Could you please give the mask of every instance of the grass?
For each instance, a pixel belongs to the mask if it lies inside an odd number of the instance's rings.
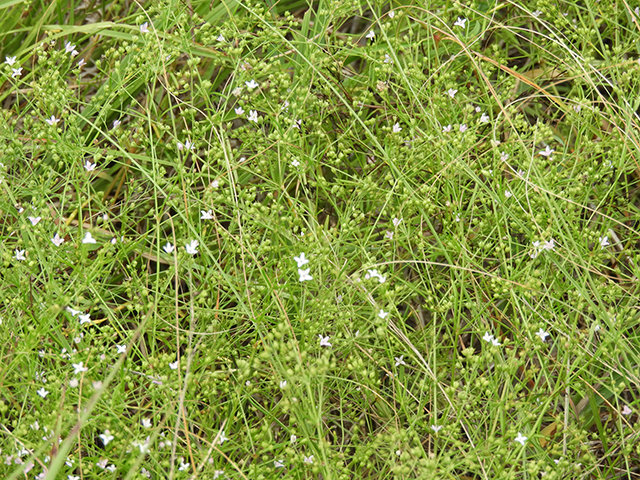
[[[0,2],[0,65],[1,249],[0,471],[3,478],[124,479],[418,478],[431,479],[631,479],[640,477],[638,256],[638,25],[640,15],[626,3],[528,1],[519,3],[367,1],[271,2],[21,2]]]

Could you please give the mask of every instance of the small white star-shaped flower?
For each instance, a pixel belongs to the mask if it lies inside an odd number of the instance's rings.
[[[126,352],[126,345],[115,345],[118,354],[121,354]]]
[[[61,119],[56,118],[53,114],[50,118],[45,120],[45,122],[52,126],[56,125],[59,121]]]
[[[201,220],[210,220],[214,218],[213,215],[211,208],[210,210],[206,211],[202,210],[201,213]]]
[[[235,113],[238,115],[240,115],[244,114],[245,111],[244,110],[240,105],[239,107],[235,108]]]
[[[443,132],[445,132],[446,133],[451,131],[452,129],[452,125],[450,124],[448,125],[443,127]]]
[[[221,42],[225,42],[225,39],[223,35],[221,33],[216,39],[216,41]]]
[[[611,244],[609,243],[608,239],[608,236],[603,236],[605,237],[599,237],[599,241],[601,248],[602,249],[603,249]]]
[[[78,315],[83,312],[76,310],[69,306],[67,306],[66,309],[70,314],[74,317]]]
[[[506,161],[509,157],[509,155],[507,153],[503,152],[501,152],[501,156],[500,157],[501,161]]]
[[[284,389],[286,387],[287,383],[287,381],[285,380],[283,380],[279,382],[279,385],[281,389]]]
[[[539,331],[534,334],[538,336],[539,336],[542,341],[545,342],[546,339],[550,334],[541,328],[539,328]]]
[[[72,365],[74,369],[74,375],[78,375],[80,373],[88,371],[88,368],[83,365],[83,362],[81,362],[77,364],[72,364]]]
[[[62,236],[61,238],[57,232],[51,240],[53,244],[57,247],[61,246],[61,245],[65,240]]]
[[[329,336],[323,337],[323,336],[319,334],[318,336],[320,340],[320,346],[329,347],[333,346],[332,345],[329,341],[330,337]]]
[[[26,260],[25,252],[24,248],[23,250],[16,249],[15,252],[14,258],[19,261],[23,261]]]
[[[5,63],[10,66],[14,65],[16,61],[16,56],[11,57],[7,56],[5,58]]]
[[[250,113],[248,117],[247,116],[248,121],[253,122],[258,122],[258,116],[257,111],[253,110],[250,110]]]
[[[313,279],[313,277],[309,274],[310,270],[311,269],[300,269],[299,267],[298,272],[299,276],[299,280],[300,282],[309,281]]]
[[[192,255],[196,255],[198,252],[197,248],[199,245],[199,241],[197,240],[192,240],[191,242],[186,245],[185,244],[185,249],[188,254]]]
[[[18,77],[22,75],[22,72],[23,68],[21,66],[20,68],[16,68],[12,69],[12,78],[14,78]]]
[[[399,223],[400,224],[402,220],[400,217],[400,219],[396,217],[392,219],[392,224],[393,222],[394,227],[398,227]]]
[[[86,314],[82,314],[78,315],[79,321],[80,319],[80,324],[82,325],[86,323],[91,323],[90,314],[88,313]]]
[[[246,87],[250,90],[253,90],[259,86],[259,84],[253,79],[250,81],[246,81],[245,83]]]
[[[184,471],[189,469],[189,464],[184,462],[183,459],[184,461],[183,457],[180,457],[180,465],[178,469],[180,471]]]
[[[296,261],[298,268],[300,268],[304,266],[305,264],[309,263],[309,260],[305,257],[305,253],[303,251],[298,257],[294,257],[295,262]]]
[[[483,335],[483,340],[490,343],[492,342],[494,338],[493,335],[489,334],[489,332],[485,332],[484,337]]]
[[[121,121],[119,120],[114,120],[112,124],[112,129],[116,129],[121,123]]]
[[[224,442],[230,440],[228,439],[230,438],[226,437],[225,432],[226,431],[222,430],[219,436],[218,441],[219,444],[223,444]]]
[[[94,171],[96,167],[96,163],[92,163],[88,160],[85,161],[84,168],[89,172]]]
[[[285,466],[282,460],[275,460],[274,463],[274,467],[277,468],[283,468]]]
[[[182,151],[184,149],[188,150],[186,151],[193,150],[194,145],[188,138],[183,145],[181,142],[177,142],[177,147],[179,151]]]
[[[388,15],[389,17],[389,18],[393,19],[395,16],[395,11],[389,11]]]
[[[548,250],[554,250],[555,246],[555,242],[553,238],[549,239],[551,240],[545,241],[543,248],[543,249]]]
[[[448,95],[453,99],[458,91],[459,90],[455,89],[450,88],[447,92]]]
[[[71,56],[75,56],[79,53],[75,50],[75,45],[73,45],[69,42],[66,42],[65,45],[65,49],[66,53],[70,53],[73,55]]]
[[[466,124],[461,124],[459,127],[459,131],[462,133],[464,133],[468,128]]]
[[[117,467],[113,464],[112,464],[105,468],[108,470],[113,473],[114,472],[116,471]]]
[[[314,455],[309,455],[311,456],[304,456],[303,458],[303,462],[309,464],[313,464],[314,459]]]
[[[442,425],[438,425],[434,424],[433,426],[432,424],[430,428],[436,433],[438,433],[443,427]]]
[[[467,19],[466,19],[459,17],[458,16],[456,23],[455,21],[454,26],[458,26],[462,28],[465,28],[465,26]]]
[[[148,22],[144,22],[141,26],[140,24],[140,32],[144,34],[149,32],[148,27]]]
[[[176,359],[176,361],[172,363],[169,363],[169,366],[171,370],[175,370],[178,369],[179,363]]]
[[[491,342],[493,346],[501,346],[501,344],[496,338],[492,338]]]
[[[105,469],[108,463],[108,459],[104,459],[102,460],[97,462],[96,465],[97,466],[102,469]]]
[[[394,133],[398,133],[402,131],[402,129],[399,123],[395,123],[392,128],[393,132]]]
[[[623,415],[627,416],[633,413],[633,411],[628,405],[624,405],[624,406],[621,412]]]
[[[84,58],[80,58],[82,59],[78,62],[77,66],[78,68],[82,68],[86,63],[85,59]]]
[[[539,10],[535,10],[537,11],[532,12],[532,16],[535,16],[533,17],[538,18],[542,13],[543,12]]]
[[[36,393],[43,398],[44,398],[50,393],[43,387],[41,387]]]
[[[219,187],[219,181],[217,180],[215,180],[211,182],[210,186],[215,189]]]
[[[522,433],[518,432],[518,436],[515,439],[515,441],[521,443],[522,446],[524,446],[526,441],[528,437],[523,436]]]
[[[488,123],[490,122],[490,118],[487,113],[483,113],[480,119],[480,122],[483,123]]]
[[[508,198],[512,197],[512,193],[508,190],[506,190],[504,195],[505,195],[506,198]]]
[[[76,378],[72,378],[69,382],[69,386],[72,388],[76,388],[79,384],[78,380]]]
[[[545,150],[539,152],[539,154],[546,157],[550,157],[551,155],[555,150],[552,149],[547,145],[545,149]]]
[[[294,167],[296,167],[300,166],[300,162],[296,159],[293,159],[292,163],[291,161],[291,165]]]
[[[389,314],[389,312],[386,312],[382,309],[381,308],[378,314],[378,317],[382,319],[385,319]]]
[[[167,254],[171,254],[174,251],[175,247],[169,242],[168,242],[164,245],[163,249]]]
[[[395,359],[395,366],[406,365],[405,361],[403,359],[403,355],[399,356],[401,357],[394,357]]]
[[[394,232],[392,231],[386,231],[385,234],[385,238],[392,240],[393,238]]]
[[[38,216],[38,217],[29,216],[28,218],[31,223],[33,226],[37,225],[40,221],[42,217]]]
[[[152,424],[151,420],[148,418],[143,418],[141,421],[142,426],[145,428],[151,428]]]
[[[375,33],[372,29],[366,36],[367,39],[369,39],[373,40],[375,37]]]
[[[82,242],[84,244],[96,244],[97,242],[92,236],[91,232],[86,232],[85,236],[83,237]]]

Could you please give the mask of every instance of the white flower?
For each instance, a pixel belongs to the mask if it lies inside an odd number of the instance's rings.
[[[545,241],[543,248],[543,249],[548,250],[554,250],[555,246],[555,243],[553,238],[549,239],[551,240]]]
[[[506,198],[510,198],[512,195],[512,193],[508,190],[506,190],[504,195],[505,195]]]
[[[291,161],[291,165],[294,167],[296,167],[300,166],[300,162],[296,159],[293,159],[292,163]]]
[[[501,156],[500,158],[502,162],[506,161],[509,157],[509,155],[507,153],[503,152],[501,152]]]
[[[305,253],[303,251],[298,257],[294,257],[295,262],[296,261],[298,268],[302,267],[310,261],[305,257]]]
[[[163,248],[163,249],[167,254],[171,254],[174,251],[175,247],[169,242],[167,242]]]
[[[483,113],[480,119],[480,122],[483,123],[489,123],[490,121],[490,117],[485,113]]]
[[[301,269],[299,267],[298,272],[299,276],[299,280],[300,282],[309,281],[313,279],[313,278],[310,274],[309,276],[310,269],[305,269],[307,270]]]
[[[185,246],[185,249],[188,254],[192,255],[196,255],[198,252],[197,248],[199,245],[199,241],[195,239]]]
[[[633,412],[633,411],[628,405],[624,405],[623,409],[621,413],[626,416],[632,414]]]
[[[465,26],[467,19],[464,19],[460,17],[458,17],[456,23],[455,21],[454,26],[458,26],[462,28],[465,28]]]
[[[537,11],[532,12],[532,16],[535,16],[533,17],[538,18],[542,13],[543,12],[539,10],[535,10]]]
[[[16,69],[17,68],[12,69],[12,78],[15,78],[21,76],[23,68],[21,67]]]
[[[5,58],[5,63],[10,66],[14,65],[14,64],[16,61],[16,56],[11,57],[7,56]]]
[[[389,17],[389,18],[393,19],[395,16],[395,11],[391,11],[388,13]]]
[[[194,145],[188,138],[183,145],[181,142],[177,142],[177,147],[179,151],[182,151],[184,149],[189,150],[193,150]]]
[[[447,92],[448,95],[453,99],[458,91],[458,90],[450,88]]]
[[[287,381],[285,380],[281,380],[283,381],[280,381],[279,385],[281,389],[284,389],[286,387],[287,383]]]
[[[452,129],[452,125],[450,124],[444,127],[443,128],[443,132],[450,132]]]
[[[305,463],[309,464],[313,464],[314,456],[315,455],[312,455],[308,456],[304,456],[303,461]]]
[[[395,123],[393,126],[393,133],[398,133],[402,131],[402,129],[399,123]]]
[[[88,313],[86,314],[82,314],[78,315],[79,320],[81,325],[87,323],[91,323],[90,314]]]
[[[460,220],[460,215],[461,214],[457,213],[455,219],[456,222],[460,222],[461,218]]]
[[[403,365],[407,365],[406,364],[403,359],[403,355],[399,356],[401,357],[394,357],[395,359],[395,366]]]
[[[69,382],[69,386],[72,388],[76,388],[77,387],[79,383],[77,379],[76,378],[72,378]]]
[[[432,424],[430,428],[436,433],[438,433],[443,427],[444,426],[434,424],[433,426]]]
[[[133,446],[137,446],[139,449],[141,454],[146,454],[149,450],[149,446],[150,438],[149,436],[144,440],[146,441],[142,442],[136,441],[132,443]]]
[[[297,439],[297,436],[294,434],[293,433],[290,437],[290,443],[292,444],[296,443]]]
[[[94,171],[96,167],[96,163],[92,163],[88,160],[87,160],[84,165],[84,168],[89,172]]]
[[[14,258],[19,261],[23,261],[26,260],[25,251],[26,250],[22,250],[16,249],[15,252]]]
[[[483,340],[490,343],[492,342],[494,338],[493,335],[489,334],[489,332],[485,332],[484,337],[483,335]]]
[[[121,121],[119,120],[114,120],[112,124],[112,129],[116,129],[121,123]]]
[[[258,87],[260,85],[253,79],[250,81],[246,81],[245,83],[246,87],[250,90],[252,90]]]
[[[238,115],[240,115],[244,114],[245,111],[244,110],[240,105],[239,107],[235,108],[235,113]]]
[[[398,227],[398,226],[402,220],[403,219],[399,219],[396,217],[394,217],[392,221],[394,227]]]
[[[69,306],[67,306],[66,309],[70,314],[74,317],[83,312],[76,310]]]
[[[184,461],[183,457],[180,457],[180,465],[178,469],[180,471],[184,471],[189,469],[189,464],[184,462],[183,459]]]
[[[320,340],[320,346],[331,347],[332,345],[329,341],[330,337],[329,336],[323,337],[323,336],[319,334],[318,336]]]
[[[86,232],[85,236],[83,237],[82,242],[84,244],[96,244],[96,240],[93,238],[91,233],[90,232]]]
[[[211,211],[211,209],[207,211],[201,210],[201,220],[209,220],[213,219],[212,209]]]
[[[492,345],[495,346],[501,346],[501,343],[495,338],[494,337],[491,341]]]
[[[464,133],[468,128],[466,124],[461,124],[459,127],[459,131],[462,133]]]
[[[372,29],[366,36],[367,39],[374,39],[375,37],[375,33]]]
[[[385,319],[389,314],[389,312],[386,312],[382,309],[381,308],[378,314],[378,317],[382,319]]]
[[[221,33],[216,39],[216,41],[220,42],[224,42],[225,40],[224,36]]]
[[[36,217],[30,216],[28,218],[30,222],[31,222],[33,226],[37,225],[41,219],[41,217],[40,216]]]
[[[219,444],[223,444],[223,442],[230,440],[226,437],[225,432],[226,431],[222,430],[219,436],[218,441]]]
[[[515,439],[515,441],[521,443],[522,446],[524,446],[527,439],[527,437],[523,436],[522,433],[518,432],[518,436]]]
[[[393,64],[393,61],[390,55],[389,54],[385,54],[385,56],[384,63],[388,63]]]
[[[72,365],[74,369],[74,375],[78,375],[80,373],[88,371],[88,367],[84,367],[83,362],[81,362],[77,364],[72,364]]]
[[[219,181],[217,180],[215,180],[211,182],[210,186],[215,189],[219,187]]]
[[[253,110],[250,110],[250,113],[248,117],[247,116],[248,121],[253,122],[258,122],[258,116],[257,111]]]
[[[178,360],[174,361],[176,362],[170,363],[169,362],[169,366],[171,370],[175,370],[177,369],[179,364]]]
[[[96,463],[96,466],[100,467],[101,469],[105,469],[108,463],[108,459],[104,459]]]
[[[283,468],[284,466],[284,464],[282,460],[275,460],[274,463],[274,467],[277,468]]]
[[[224,474],[224,471],[222,470],[215,470],[213,476],[213,480],[217,480],[220,476]]]
[[[118,354],[125,353],[126,351],[126,345],[115,345]]]
[[[143,418],[141,421],[142,426],[145,428],[151,428],[152,424],[151,420],[148,418]]]
[[[392,231],[386,231],[385,236],[385,238],[392,240],[393,238],[394,232]]]
[[[56,125],[59,121],[61,119],[57,119],[53,114],[50,118],[45,120],[45,122],[52,126]]]
[[[547,145],[545,149],[545,150],[539,152],[539,154],[546,157],[550,157],[551,155],[555,150],[552,149]]]
[[[113,473],[116,469],[117,467],[113,464],[112,464],[105,468],[108,470]]]
[[[50,393],[43,387],[41,387],[36,393],[43,398],[44,398]]]
[[[609,241],[608,240],[608,236],[603,236],[605,237],[599,237],[599,241],[601,246],[601,249],[604,249],[605,247],[610,245]]]
[[[148,22],[144,22],[141,26],[140,24],[140,32],[144,34],[144,33],[148,33]]]
[[[78,62],[77,66],[78,68],[82,68],[86,63],[85,59],[84,58],[80,58],[82,59]]]
[[[71,53],[73,57],[79,53],[75,50],[75,45],[71,45],[71,43],[69,42],[65,42],[65,49],[66,53]]]
[[[539,331],[534,334],[538,336],[539,336],[542,341],[544,342],[546,339],[546,337],[550,335],[549,333],[545,331],[541,328],[539,328]]]
[[[60,237],[58,233],[56,233],[54,237],[51,240],[53,244],[57,247],[61,246],[61,245],[65,240],[64,238]]]

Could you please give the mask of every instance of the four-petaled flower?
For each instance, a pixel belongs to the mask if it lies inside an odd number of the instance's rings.
[[[512,195],[512,193],[508,190],[506,190],[504,195],[505,195],[506,198],[510,198]]]
[[[83,58],[78,62],[77,66],[78,68],[82,68],[86,63],[86,62],[84,58]]]
[[[367,39],[369,39],[373,40],[375,37],[375,33],[372,29],[366,36]]]
[[[246,87],[250,90],[252,90],[258,87],[260,85],[253,79],[250,81],[246,81],[245,83]]]
[[[194,239],[189,243],[185,245],[185,249],[188,254],[192,255],[196,255],[198,252],[197,248],[199,245],[199,241]]]
[[[61,119],[57,119],[53,114],[50,118],[45,120],[45,122],[52,126],[56,125],[59,121]]]
[[[244,110],[240,105],[239,107],[235,108],[235,113],[238,115],[240,115],[244,114],[245,111]]]
[[[222,430],[219,435],[218,442],[219,444],[223,444],[223,442],[230,440],[228,439],[230,438],[226,437],[225,432],[226,431]]]
[[[459,90],[455,89],[450,88],[447,92],[448,95],[453,99],[458,91]]]
[[[313,464],[314,456],[315,455],[312,455],[308,456],[304,456],[303,458],[303,462],[309,464]]]
[[[515,441],[521,443],[522,446],[524,446],[526,441],[528,437],[523,436],[521,432],[518,432],[518,436],[515,439]]]
[[[490,121],[490,117],[485,113],[483,113],[480,119],[480,122],[483,123],[489,123]]]
[[[284,389],[286,387],[287,383],[287,381],[285,380],[283,380],[279,382],[279,385],[281,389]]]
[[[176,370],[178,368],[179,364],[178,360],[174,361],[176,362],[170,363],[169,362],[169,366],[171,370]]]
[[[395,359],[395,366],[403,365],[407,365],[406,364],[403,359],[403,355],[399,356],[401,357],[394,357]]]
[[[188,138],[183,145],[181,142],[177,142],[177,146],[178,150],[182,151],[184,149],[189,150],[193,150],[194,145]]]
[[[211,209],[207,211],[201,210],[201,220],[210,220],[214,218],[213,215],[212,211]]]
[[[539,336],[543,343],[550,334],[541,328],[539,328],[539,331],[534,334],[538,336]]]
[[[399,123],[395,123],[393,126],[392,131],[393,129],[393,133],[398,133],[402,131],[402,129]]]
[[[50,393],[43,387],[41,387],[36,393],[43,398],[44,398]]]
[[[66,42],[65,45],[65,49],[66,53],[70,53],[72,57],[78,55],[77,49],[76,51],[75,49],[75,45],[71,45],[71,43],[70,42]]]
[[[175,247],[169,242],[167,242],[163,248],[163,249],[167,254],[171,254],[174,251]]]
[[[15,252],[14,258],[19,261],[23,261],[26,260],[25,252],[24,248],[23,250],[16,249]]]
[[[12,78],[15,78],[21,76],[23,68],[21,66],[20,68],[16,68],[12,69]]]
[[[39,217],[28,216],[29,221],[31,222],[33,226],[37,225],[41,219],[43,217],[37,216]]]
[[[385,319],[389,314],[389,312],[386,312],[382,309],[381,308],[378,314],[378,317],[382,319]]]
[[[83,237],[82,242],[84,244],[95,244],[96,242],[96,241],[92,236],[90,232],[86,232],[85,236]]]
[[[459,131],[462,133],[464,133],[468,128],[466,124],[461,124],[459,127]]]
[[[626,416],[627,416],[634,412],[633,411],[628,405],[624,405],[623,409],[621,413]]]
[[[309,281],[313,279],[313,277],[309,274],[310,270],[311,269],[300,269],[299,267],[298,272],[299,276],[299,280],[300,282]]]
[[[81,362],[77,364],[72,364],[72,365],[74,369],[74,375],[78,375],[79,373],[88,371],[88,368],[83,365],[83,362]]]
[[[433,426],[432,424],[430,428],[436,433],[438,433],[443,427],[442,425],[438,425],[434,424]]]
[[[126,345],[115,345],[118,354],[125,353],[126,353]]]
[[[294,257],[295,262],[296,261],[298,268],[300,268],[302,267],[310,261],[305,257],[305,253],[303,251],[298,257]]]
[[[87,159],[84,165],[84,168],[89,172],[93,171],[96,167],[96,163],[92,163],[88,160]]]
[[[443,127],[443,132],[445,132],[446,133],[451,131],[452,129],[452,125],[450,124],[448,125]]]
[[[142,426],[145,428],[151,428],[152,424],[151,420],[148,418],[143,418],[141,421]]]
[[[148,33],[148,22],[144,22],[141,26],[140,24],[140,32],[143,33]]]
[[[291,164],[293,167],[297,167],[300,166],[300,162],[296,159],[293,159],[291,163]]]
[[[248,121],[253,122],[258,122],[258,116],[257,111],[253,110],[250,110],[250,113],[248,117],[247,116]]]
[[[329,336],[323,337],[323,336],[319,334],[318,336],[320,340],[320,346],[331,347],[332,345],[329,341],[330,337]]]
[[[224,42],[225,40],[224,36],[221,33],[216,39],[216,41],[220,42]]]
[[[539,152],[539,154],[546,157],[550,157],[551,155],[555,150],[550,148],[547,144],[545,150]]]
[[[394,227],[398,227],[398,226],[401,222],[403,220],[396,217],[394,218],[393,218],[392,222],[394,226]]]
[[[465,28],[465,26],[467,19],[466,19],[459,17],[458,16],[456,23],[455,21],[454,26],[458,26],[462,28]]]
[[[114,120],[112,124],[112,129],[116,129],[121,123],[121,121],[119,120]]]
[[[16,61],[16,56],[11,57],[7,56],[5,58],[5,63],[10,66],[12,66]]]
[[[86,323],[91,323],[90,314],[88,313],[86,314],[82,314],[78,315],[79,321],[80,319],[80,324],[82,325]]]
[[[274,467],[277,468],[283,468],[285,466],[282,460],[275,460],[274,463]]]
[[[603,236],[605,237],[599,237],[599,242],[602,250],[603,249],[611,244],[609,242],[608,240],[608,236]]]

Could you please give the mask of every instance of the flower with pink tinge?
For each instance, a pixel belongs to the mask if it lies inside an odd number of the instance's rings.
[[[83,58],[78,62],[77,66],[78,68],[82,68],[86,63],[86,62],[84,58]]]
[[[144,22],[141,26],[140,24],[140,32],[144,34],[149,32],[148,27],[148,22]]]
[[[53,244],[57,247],[61,246],[61,245],[65,240],[62,236],[61,238],[57,232],[51,240]]]
[[[539,152],[539,154],[546,157],[550,157],[554,150],[552,149],[547,145],[545,149],[545,150]]]
[[[393,133],[398,133],[402,131],[402,129],[399,123],[395,123],[393,126],[392,131],[393,129]]]
[[[466,124],[461,124],[459,127],[459,131],[462,133],[464,133],[468,128]]]
[[[60,119],[56,118],[53,114],[50,118],[45,120],[45,122],[49,124],[50,126],[54,126],[58,123]]]
[[[96,167],[96,163],[92,163],[88,160],[85,161],[84,168],[89,172],[94,171]]]
[[[452,129],[452,125],[450,124],[448,125],[443,127],[443,132],[446,133],[450,132]]]
[[[237,115],[241,115],[245,113],[244,109],[240,106],[236,108],[235,107],[235,112]]]
[[[633,413],[633,411],[628,405],[624,405],[624,406],[621,413],[626,416],[627,416]]]
[[[448,95],[453,99],[458,91],[459,90],[455,89],[450,88],[447,92]]]
[[[608,236],[603,236],[605,237],[599,237],[599,241],[601,248],[602,249],[603,249],[611,244],[609,243],[608,239]]]
[[[329,341],[330,337],[329,336],[323,337],[323,336],[319,334],[318,336],[320,340],[320,346],[329,347],[333,346],[332,345]]]
[[[33,226],[37,225],[40,221],[42,217],[38,216],[38,217],[29,216],[28,218],[30,222],[31,222]]]
[[[303,461],[305,463],[309,464],[313,464],[314,459],[314,455],[309,455],[311,456],[304,456]]]

